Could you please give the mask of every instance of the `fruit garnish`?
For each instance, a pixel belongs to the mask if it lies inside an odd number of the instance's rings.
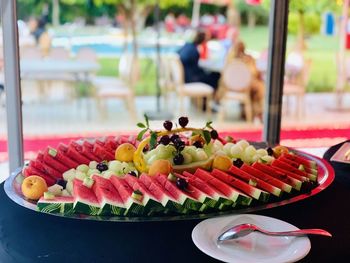
[[[288,153],[289,151],[287,147],[280,145],[279,145],[273,148],[273,155],[276,159],[277,158],[283,154],[284,153]]]
[[[198,141],[195,141],[192,145],[196,147],[197,148],[203,148],[203,146],[202,142]]]
[[[56,196],[60,196],[62,194],[63,188],[61,185],[55,184],[49,187],[48,188],[48,192],[49,192],[55,195]]]
[[[129,143],[124,143],[120,145],[119,145],[115,152],[115,159],[124,162],[129,162],[133,161],[133,157],[136,150],[136,148],[133,144]]]
[[[84,178],[83,183],[83,185],[89,188],[91,188],[93,186],[94,182],[95,181],[91,178],[89,177],[85,177],[87,178]]]
[[[178,152],[180,152],[184,149],[185,145],[185,142],[183,141],[179,138],[175,140],[174,145]]]
[[[167,145],[171,142],[170,137],[167,135],[165,135],[161,137],[159,141],[160,144]]]
[[[239,168],[245,163],[239,158],[237,158],[237,159],[233,161],[233,165]]]
[[[274,151],[273,150],[271,147],[269,147],[266,149],[269,156],[273,156]]]
[[[215,139],[213,140],[218,139],[219,136],[217,131],[215,130],[211,130],[210,134],[212,139]]]
[[[205,141],[203,137],[201,136],[203,135],[198,134],[194,134],[196,135],[191,136],[189,140],[190,144],[191,145],[192,145],[197,142],[200,142],[201,144],[205,143]]]
[[[100,162],[102,163],[98,163],[96,167],[97,170],[101,172],[108,170],[108,164],[107,166],[106,162]]]
[[[183,128],[185,128],[187,126],[188,122],[189,122],[188,117],[180,117],[178,120],[179,125]]]
[[[33,200],[37,200],[41,197],[43,196],[44,192],[47,192],[48,188],[46,182],[42,177],[34,175],[25,178],[22,183],[21,188],[23,195],[27,198]]]
[[[56,198],[55,197],[55,195],[53,193],[49,192],[44,192],[43,197],[44,195],[44,199],[48,200]]]
[[[60,178],[59,177],[56,181],[56,184],[62,186],[64,188],[66,188],[67,181],[64,180]]]
[[[173,173],[169,173],[168,177],[167,177],[169,181],[176,182],[177,178]]]
[[[180,165],[184,163],[184,156],[180,153],[176,155],[175,155],[173,159],[174,164],[176,165]]]
[[[137,177],[137,175],[135,171],[130,171],[128,174],[132,176]]]
[[[148,174],[151,176],[155,176],[155,175],[160,173],[161,174],[168,174],[172,172],[172,167],[171,163],[167,160],[160,159],[153,162],[149,168]]]
[[[227,171],[228,171],[232,164],[230,158],[226,156],[220,155],[219,155],[215,157],[213,161],[212,168],[215,169],[215,168],[220,170]]]
[[[173,134],[170,138],[171,142],[173,142],[173,143],[178,139],[180,138],[178,134]]]
[[[231,136],[227,136],[223,139],[227,142],[233,142],[234,144],[235,141],[233,137]]]
[[[181,178],[177,178],[176,181],[176,185],[179,189],[184,190],[187,188],[188,184],[188,183],[185,179]]]
[[[173,123],[171,121],[167,120],[165,122],[164,120],[163,126],[166,130],[171,131],[172,127],[173,127]]]
[[[133,192],[131,196],[133,199],[140,201],[143,199],[143,194],[140,190],[137,190],[133,191]]]

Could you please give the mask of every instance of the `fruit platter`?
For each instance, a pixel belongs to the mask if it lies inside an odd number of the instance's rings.
[[[279,145],[270,148],[264,143],[255,143],[244,140],[237,140],[229,136],[222,138],[209,121],[202,128],[190,128],[188,117],[180,117],[177,122],[165,121],[161,130],[152,130],[146,115],[144,121],[136,124],[141,130],[137,136],[112,136],[72,141],[68,144],[59,144],[56,148],[48,147],[40,152],[22,168],[12,173],[5,183],[5,191],[10,198],[18,204],[32,210],[58,216],[81,219],[115,221],[150,221],[206,218],[214,216],[248,212],[271,208],[302,200],[321,191],[331,184],[334,178],[334,171],[327,162],[317,157]]]

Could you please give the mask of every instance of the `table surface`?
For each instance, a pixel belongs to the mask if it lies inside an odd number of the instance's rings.
[[[218,262],[204,254],[196,248],[191,239],[191,231],[201,220],[195,220],[168,222],[120,223],[100,222],[60,218],[24,209],[8,199],[1,183],[0,190],[1,211],[0,216],[0,262],[73,262],[77,261],[88,262],[134,262],[138,261],[155,262]],[[257,214],[269,216],[283,220],[301,228],[323,228],[333,233],[333,238],[311,236],[311,252],[300,262],[337,262],[350,256],[350,235],[349,212],[350,178],[349,167],[332,163],[336,170],[336,178],[332,185],[317,195],[293,204],[257,212]],[[339,145],[329,149],[325,154],[325,159],[329,160]]]

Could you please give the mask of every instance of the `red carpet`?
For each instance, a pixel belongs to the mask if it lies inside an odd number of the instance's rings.
[[[332,128],[324,129],[308,129],[296,130],[286,129],[281,131],[281,144],[284,145],[294,147],[328,147],[348,139],[350,139],[350,127],[343,127],[345,128],[330,129]],[[68,143],[69,141],[78,139],[83,137],[87,137],[86,135],[78,136],[80,135],[58,135],[56,136],[24,137],[25,158],[31,158],[38,151],[48,146],[56,147],[60,143]],[[252,141],[261,141],[262,135],[262,130],[251,130],[249,131],[240,131],[234,132],[222,131],[220,132],[223,136],[230,135],[237,139],[241,138]],[[7,142],[3,137],[0,141],[0,161],[4,161],[7,160]],[[87,136],[98,136],[117,135],[115,134],[105,134],[101,135],[96,134]]]

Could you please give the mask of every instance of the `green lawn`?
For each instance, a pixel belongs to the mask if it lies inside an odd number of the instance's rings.
[[[336,62],[335,64],[336,53],[339,45],[337,37],[330,37],[319,35],[315,36],[312,36],[307,39],[307,46],[306,57],[311,59],[312,62],[310,78],[307,89],[308,92],[314,92],[333,91],[336,83]],[[148,59],[140,59],[141,75],[141,79],[136,87],[136,95],[148,95],[155,94],[155,89],[156,85],[155,80],[156,72],[154,63]],[[258,51],[262,51],[268,47],[268,27],[258,27],[251,29],[245,27],[241,29],[241,38],[246,44],[247,49]],[[98,73],[99,75],[114,76],[118,75],[118,58],[100,58],[101,69]],[[289,49],[295,41],[295,36],[288,36],[287,44]]]

